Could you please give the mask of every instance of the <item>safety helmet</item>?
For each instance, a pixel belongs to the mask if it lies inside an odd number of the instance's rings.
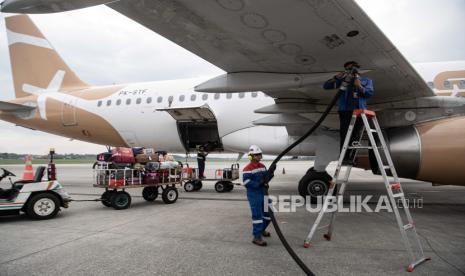
[[[262,150],[256,145],[251,145],[249,148],[249,153],[248,153],[249,155],[262,154]]]

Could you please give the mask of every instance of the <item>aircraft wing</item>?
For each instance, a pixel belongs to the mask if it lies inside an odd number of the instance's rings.
[[[374,80],[375,95],[369,102],[378,103],[396,101],[428,96],[435,96],[433,92],[401,54],[356,3],[351,0],[257,0],[253,1],[237,0],[198,1],[182,0],[166,1],[162,0],[120,0],[107,5],[224,70],[230,75],[238,73],[270,73],[298,77],[303,76],[311,79],[311,75],[330,75],[341,70],[345,61],[357,60],[368,73],[364,74]],[[262,91],[276,98],[300,98],[320,103],[327,103],[334,94],[323,90],[321,81],[314,77],[312,81],[298,85],[280,86],[276,89],[265,87]]]
[[[34,109],[36,107],[24,105],[13,103],[2,101],[0,101],[0,111],[9,112],[21,112],[30,111]]]

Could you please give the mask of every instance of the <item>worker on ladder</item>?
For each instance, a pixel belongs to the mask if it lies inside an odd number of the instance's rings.
[[[251,210],[252,215],[253,235],[252,243],[253,243],[259,246],[266,246],[267,244],[261,237],[269,237],[270,233],[265,230],[269,224],[271,219],[268,213],[264,211],[264,181],[267,171],[265,166],[260,162],[262,158],[262,151],[257,145],[251,145],[249,149],[248,156],[250,162],[243,170],[243,182],[247,190],[247,196]]]
[[[371,79],[361,76],[359,72],[360,66],[356,61],[349,61],[344,64],[344,71],[339,73],[329,80],[324,83],[323,87],[328,90],[331,89],[340,89],[341,91],[339,98],[338,109],[340,124],[340,149],[341,151],[345,139],[352,116],[353,110],[358,109],[367,109],[366,99],[374,95],[373,83]],[[355,124],[352,138],[349,144],[351,144],[354,140],[358,140],[362,123],[359,119]],[[348,151],[344,158],[345,162],[352,162],[354,151]]]

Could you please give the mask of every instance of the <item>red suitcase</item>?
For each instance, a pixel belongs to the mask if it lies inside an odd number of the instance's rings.
[[[112,149],[112,162],[117,163],[135,163],[135,160],[132,149],[130,148],[118,147],[116,147]]]
[[[125,184],[125,180],[123,179],[110,179],[110,181],[109,186],[112,187],[124,186]]]

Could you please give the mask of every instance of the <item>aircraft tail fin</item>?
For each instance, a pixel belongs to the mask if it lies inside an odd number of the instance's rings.
[[[11,64],[14,84],[15,94],[17,98],[28,96],[32,94],[36,95],[48,92],[64,92],[88,87],[89,85],[82,81],[67,65],[32,21],[28,15],[17,15],[5,18]]]

